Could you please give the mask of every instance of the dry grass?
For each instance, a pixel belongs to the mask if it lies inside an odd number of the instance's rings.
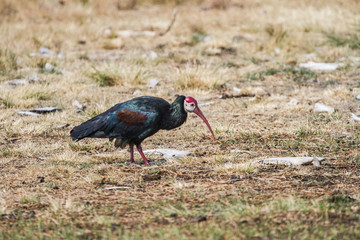
[[[360,5],[355,1],[281,1],[277,0],[255,1],[164,1],[160,0],[126,1],[109,0],[103,1],[0,1],[0,4],[0,123],[0,239],[46,238],[67,239],[101,238],[144,239],[243,239],[247,238],[268,239],[359,239],[360,143],[359,124],[350,119],[350,112],[360,115],[359,102],[353,96],[359,93],[358,26]],[[191,151],[191,156],[148,167],[124,164],[129,158],[128,151],[119,152],[108,140],[86,139],[78,143],[70,141],[69,131],[74,126],[120,102],[130,99],[138,89],[141,95],[154,95],[172,101],[176,94],[190,95],[202,102],[215,101],[212,105],[203,106],[202,110],[213,127],[217,141],[212,143],[206,128],[199,118],[192,115],[180,129],[160,132],[144,141],[143,148],[172,148]],[[258,159],[282,156],[314,156],[327,158],[322,167],[255,166],[250,163]],[[121,37],[116,33],[121,30],[162,32],[168,26],[174,6],[180,11],[170,32],[160,37]],[[333,72],[316,72],[298,68],[299,63],[310,61],[341,63],[341,67]],[[61,107],[63,111],[36,117],[19,116],[16,111],[45,106]],[[334,114],[317,114],[312,111],[318,101],[336,108]],[[36,76],[38,80],[27,85],[11,86],[4,81]],[[54,51],[49,57],[28,55],[37,52],[42,45]],[[256,98],[217,98],[223,95],[255,94]],[[74,99],[87,106],[84,112],[75,114]],[[149,89],[150,79],[160,80],[155,88]],[[150,161],[162,160],[161,156],[151,155]],[[51,70],[46,69],[47,62],[56,67]],[[117,190],[106,190],[113,186],[124,187]],[[297,106],[291,103],[292,98],[299,100]],[[141,163],[140,157],[136,154],[136,162]],[[241,88],[237,93],[233,87]]]

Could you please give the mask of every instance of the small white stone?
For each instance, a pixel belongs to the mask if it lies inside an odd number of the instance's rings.
[[[308,54],[303,55],[307,58],[313,58],[317,56],[317,54],[315,53],[312,53]]]
[[[133,94],[134,95],[139,95],[143,92],[142,91],[138,89],[134,91]]]
[[[154,59],[158,58],[158,54],[156,52],[152,51],[150,51],[149,56],[150,59]]]
[[[205,36],[203,39],[204,42],[207,42],[213,39],[212,38],[211,36]]]
[[[299,102],[300,101],[294,98],[291,98],[290,102],[289,100],[289,105],[295,106],[295,104],[296,106]]]
[[[80,108],[83,106],[78,102],[80,101],[75,100],[72,102],[72,106]]]
[[[105,36],[109,36],[112,32],[111,28],[108,28],[104,30],[104,34]]]
[[[159,154],[163,155],[164,158],[168,160],[176,158],[174,159],[177,159],[188,155],[191,153],[188,151],[183,151],[172,149],[152,149],[143,151],[144,153],[151,154]]]
[[[52,64],[48,63],[46,63],[44,67],[46,69],[44,70],[51,71],[55,69],[55,68]]]
[[[157,79],[151,79],[149,85],[150,88],[155,88],[155,86],[157,86],[159,82]]]
[[[360,100],[360,94],[356,94],[355,97],[355,99]]]
[[[310,157],[284,157],[280,158],[272,158],[260,160],[256,161],[255,163],[271,164],[290,165],[303,165],[312,163],[313,165],[318,166],[321,164],[319,163],[325,159],[326,158]]]
[[[274,51],[276,54],[280,54],[281,50],[280,48],[276,47],[274,50]]]
[[[53,51],[48,48],[41,46],[39,49],[39,53],[43,54],[44,55],[50,55],[54,53]]]
[[[301,63],[299,66],[302,68],[304,68],[312,70],[332,71],[336,70],[339,66],[339,64],[335,63],[318,63],[310,61],[306,63]]]
[[[242,89],[235,87],[233,87],[233,90],[236,92],[241,92]]]
[[[73,106],[78,108],[75,110],[75,113],[79,113],[83,111],[86,107],[86,105],[84,105],[80,104],[77,100],[74,100],[72,103]]]
[[[332,113],[336,110],[332,107],[328,106],[321,103],[316,103],[314,108],[314,112],[321,113],[325,112],[330,113]]]
[[[352,119],[356,122],[360,122],[360,117],[359,117],[353,113],[351,113],[351,115]]]
[[[42,114],[34,113],[36,112],[26,111],[20,111],[16,112],[20,115],[31,116],[39,116]]]
[[[200,106],[198,107],[211,105],[217,102],[215,101],[208,101],[210,102],[198,103],[198,106]]]

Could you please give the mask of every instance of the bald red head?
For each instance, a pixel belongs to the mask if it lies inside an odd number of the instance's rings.
[[[214,140],[215,140],[215,137],[212,130],[210,125],[205,117],[199,108],[197,104],[197,101],[192,97],[189,96],[185,98],[184,103],[184,108],[186,112],[193,112],[199,116],[205,123],[208,127],[212,135]]]
[[[197,106],[197,101],[192,97],[189,96],[185,98],[185,101],[188,103],[195,103]]]

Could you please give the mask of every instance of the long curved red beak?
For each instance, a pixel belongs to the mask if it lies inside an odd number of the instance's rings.
[[[214,141],[215,139],[215,137],[211,127],[206,118],[198,107],[196,107],[193,112],[201,118],[205,123],[208,127],[212,135]]]

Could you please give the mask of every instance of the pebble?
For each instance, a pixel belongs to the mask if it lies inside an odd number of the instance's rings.
[[[75,110],[75,113],[79,113],[83,111],[84,109],[85,111],[86,105],[81,104],[76,100],[75,99],[72,103],[73,106],[78,108]]]
[[[336,70],[339,66],[339,64],[335,63],[319,63],[310,61],[306,63],[300,63],[299,67],[304,68],[312,70],[319,70],[328,71],[332,71]]]
[[[52,112],[61,111],[62,111],[62,109],[55,107],[46,107],[42,108],[37,108],[29,110],[24,110],[16,112],[21,115],[32,116],[40,116],[42,114],[47,114]]]
[[[290,165],[304,165],[312,163],[315,166],[320,166],[320,162],[324,160],[325,160],[325,158],[317,157],[283,157],[279,158],[272,158],[260,160],[256,161],[256,163],[270,164]]]
[[[299,102],[300,101],[294,98],[291,98],[290,102],[289,100],[289,105],[295,106],[295,104],[296,106]]]
[[[157,79],[151,79],[149,84],[149,88],[152,88],[150,89],[155,88],[155,86],[157,86],[159,82]]]
[[[142,91],[138,89],[134,91],[133,94],[134,95],[139,95],[143,92]]]
[[[152,51],[150,51],[149,56],[150,59],[154,59],[158,58],[158,54],[156,52]]]
[[[208,102],[198,103],[199,108],[201,106],[206,106],[211,105],[217,103],[217,101],[210,101]]]
[[[52,64],[48,63],[46,63],[44,67],[45,70],[50,71],[54,70],[55,68]]]
[[[351,113],[351,115],[352,119],[356,122],[360,122],[360,117],[359,117],[353,113]]]
[[[336,110],[332,107],[328,106],[321,103],[316,103],[314,107],[314,112],[321,113],[325,112],[330,113],[332,113]]]
[[[152,149],[143,151],[144,153],[153,154],[159,154],[163,155],[164,158],[168,160],[171,159],[177,159],[188,155],[191,153],[188,151],[182,151],[174,149]]]

